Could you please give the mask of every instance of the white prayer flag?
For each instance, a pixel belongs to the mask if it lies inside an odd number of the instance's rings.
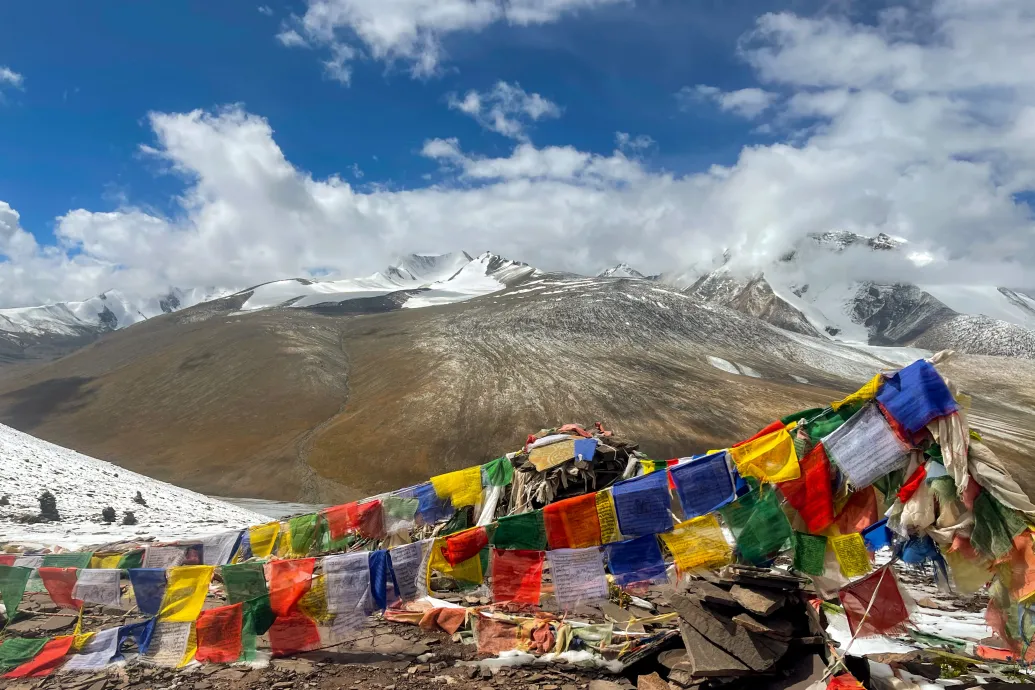
[[[398,596],[405,601],[413,600],[419,596],[419,586],[418,581],[424,579],[424,574],[420,567],[424,559],[424,554],[430,547],[432,540],[428,539],[389,549],[389,555],[399,588]]]
[[[146,655],[141,656],[143,660],[153,665],[171,668],[179,667],[184,660],[190,639],[193,623],[189,622],[165,622],[156,622]]]
[[[203,537],[199,540],[203,545],[203,564],[218,566],[227,564],[230,560],[241,533],[238,530]]]
[[[167,569],[182,565],[185,558],[185,552],[183,547],[175,546],[148,546],[145,551],[145,555],[142,567],[147,568],[154,568]]]
[[[370,591],[369,551],[329,556],[323,558],[328,613],[349,613],[359,610],[367,614],[373,612],[373,603]]]
[[[844,472],[856,488],[864,488],[888,473],[905,465],[908,460],[908,445],[897,436],[875,404],[871,403],[865,406],[840,427],[822,439],[827,454]]]
[[[98,671],[104,669],[117,652],[119,626],[99,631],[88,640],[79,653],[73,655],[63,667],[62,671]]]
[[[597,546],[579,549],[557,549],[546,552],[554,585],[555,596],[559,607],[565,610],[570,610],[580,604],[608,600],[608,589],[602,554]]]
[[[122,606],[120,580],[122,570],[114,569],[80,569],[78,573],[77,580],[72,593],[73,598],[87,603],[100,604],[117,608]]]

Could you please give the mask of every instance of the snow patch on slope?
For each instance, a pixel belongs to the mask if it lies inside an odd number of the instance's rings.
[[[1016,300],[1012,300],[998,288],[993,286],[943,285],[920,285],[921,289],[929,293],[955,311],[966,315],[980,315],[1030,328],[1035,328],[1035,300],[1022,293],[1009,291]]]
[[[10,505],[0,507],[0,542],[18,542],[75,548],[120,540],[153,537],[162,540],[195,537],[267,522],[264,516],[124,469],[114,465],[41,440],[0,424],[0,493],[9,495]],[[55,496],[62,521],[23,525],[15,520],[18,516],[39,513],[38,496],[49,489]],[[110,525],[102,522],[101,511],[109,506],[115,509],[119,520]],[[124,526],[118,524],[126,510],[134,512],[138,525]],[[146,507],[132,501],[138,490],[147,503]]]

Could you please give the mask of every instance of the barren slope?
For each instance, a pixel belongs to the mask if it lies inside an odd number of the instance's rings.
[[[237,315],[232,304],[188,310],[118,332],[81,351],[0,386],[0,421],[131,469],[210,494],[333,502],[425,480],[429,475],[482,462],[522,443],[527,432],[563,421],[604,422],[660,458],[702,451],[744,437],[781,415],[842,396],[879,370],[908,362],[923,352],[849,347],[780,330],[734,310],[703,303],[646,281],[544,277],[502,292],[451,305],[359,315],[293,308]],[[967,357],[954,364],[952,376],[974,393],[974,419],[1013,463],[1031,466],[1035,365],[1026,361]]]

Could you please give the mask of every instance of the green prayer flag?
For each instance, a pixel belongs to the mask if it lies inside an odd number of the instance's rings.
[[[441,530],[438,536],[446,536],[466,529],[471,526],[471,516],[473,512],[470,506],[456,510]]]
[[[256,562],[248,562],[234,565],[225,565],[220,568],[227,596],[227,600],[231,604],[247,601],[267,594],[268,592],[262,563]]]
[[[315,544],[316,528],[319,517],[319,513],[313,513],[294,517],[289,519],[289,530],[291,542],[291,553],[299,555],[307,555]]]
[[[831,408],[826,409],[819,415],[809,420],[805,425],[805,430],[812,439],[817,441],[831,433],[841,426],[862,407],[863,402],[855,404],[842,406],[836,411]]]
[[[269,595],[265,595],[245,601],[243,607],[242,634],[242,650],[241,659],[245,661],[254,661],[256,656],[257,637],[266,633],[277,618],[271,607]]]
[[[768,489],[759,499],[755,506],[750,509],[750,513],[736,540],[738,549],[743,559],[754,564],[762,564],[784,548],[791,536],[791,527],[782,509],[775,489]]]
[[[89,569],[93,553],[91,552],[73,552],[71,553],[49,554],[44,556],[42,567],[72,568],[85,569]]]
[[[419,507],[419,499],[415,498],[408,498],[396,496],[387,496],[382,501],[382,505],[383,509],[388,516],[401,520],[413,520]]]
[[[34,570],[26,567],[0,565],[0,596],[6,608],[8,622],[12,621],[23,597],[27,583]]]
[[[320,520],[318,528],[319,535],[318,540],[318,550],[322,553],[332,553],[345,551],[356,539],[355,535],[351,534],[344,535],[341,539],[335,540],[331,537],[329,525],[326,520]]]
[[[124,570],[129,569],[142,568],[145,553],[145,549],[137,549],[123,554],[118,563],[118,568]]]
[[[0,644],[0,671],[8,671],[33,659],[42,649],[50,638],[8,638]]]
[[[754,508],[758,503],[760,496],[757,480],[749,477],[744,480],[752,487],[750,491],[718,511],[725,522],[733,532],[736,537],[747,523]]]
[[[982,491],[975,500],[973,508],[974,522],[971,543],[980,553],[997,560],[1010,551],[1013,546],[1013,538],[1020,534],[1027,528],[1027,524],[1017,511],[1005,507],[987,491]]]
[[[820,576],[825,572],[825,557],[827,541],[827,537],[794,531],[792,538],[794,552],[793,567],[797,570],[806,574]]]
[[[492,545],[500,549],[546,550],[547,544],[544,521],[542,509],[531,512],[501,517],[497,521],[497,526],[492,541]]]
[[[514,469],[511,460],[504,456],[482,465],[482,473],[488,486],[508,486],[512,481]]]

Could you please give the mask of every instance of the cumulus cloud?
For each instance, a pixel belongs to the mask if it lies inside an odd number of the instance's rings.
[[[628,152],[634,155],[641,154],[656,146],[656,141],[648,135],[642,134],[635,136],[625,132],[616,132],[615,137],[615,145],[619,150]]]
[[[551,23],[580,10],[588,10],[605,5],[625,3],[630,0],[411,0],[388,2],[381,0],[307,0],[307,9],[303,16],[294,19],[295,27],[282,31],[279,37],[283,44],[286,31],[293,31],[301,41],[324,46],[333,51],[346,47],[353,51],[353,57],[366,56],[376,60],[406,63],[415,77],[426,77],[435,73],[444,54],[443,41],[448,35],[463,32],[478,32],[493,24],[500,23],[521,26]]]
[[[272,9],[267,5],[261,5],[257,7],[258,12],[266,16],[272,16],[274,13]]]
[[[112,287],[147,296],[173,286],[245,286],[281,277],[370,274],[399,253],[489,249],[549,269],[588,272],[634,255],[646,272],[714,264],[728,247],[741,271],[765,268],[812,233],[841,229],[872,236],[881,231],[908,241],[906,251],[893,254],[853,250],[829,260],[806,252],[804,267],[815,281],[827,276],[1035,288],[1035,224],[1026,199],[1035,191],[1035,9],[1020,1],[935,0],[924,10],[911,9],[869,25],[785,14],[763,16],[739,49],[767,90],[781,91],[770,113],[785,141],[745,147],[733,164],[681,175],[649,167],[628,149],[634,138],[617,137],[615,151],[604,153],[518,141],[508,154],[491,158],[471,152],[456,138],[428,139],[417,152],[441,168],[433,185],[410,189],[355,188],[339,176],[317,179],[285,158],[264,118],[235,107],[216,112],[156,113],[149,116],[155,139],[146,150],[184,180],[177,211],[165,217],[131,204],[106,213],[77,208],[56,220],[54,245],[36,245],[9,204],[0,207],[0,299],[5,307],[88,296]],[[904,34],[914,26],[927,27],[925,35]],[[924,256],[926,264],[918,267],[908,256]]]
[[[713,86],[699,84],[693,87],[683,87],[676,95],[682,109],[689,110],[696,104],[711,101],[718,105],[720,109],[751,119],[758,117],[772,105],[777,97],[774,93],[755,87],[741,89],[733,91],[725,91]]]
[[[471,89],[461,98],[455,93],[447,95],[449,108],[463,113],[472,117],[484,128],[510,138],[521,140],[527,139],[526,130],[527,126],[542,119],[560,117],[562,110],[558,105],[537,93],[528,93],[518,85],[499,80],[490,91],[480,92]]]

